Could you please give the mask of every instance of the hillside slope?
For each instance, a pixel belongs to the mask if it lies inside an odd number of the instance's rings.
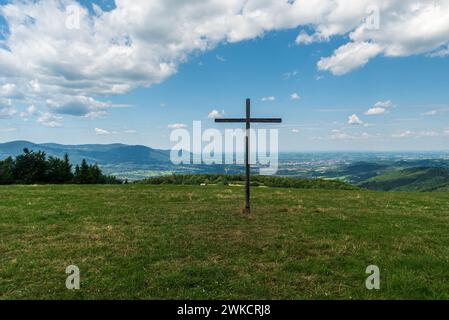
[[[426,168],[420,167],[418,168],[411,168],[400,170],[391,171],[369,179],[359,184],[360,187],[373,190],[386,191],[418,191],[422,192],[445,191],[449,188],[449,169],[445,168]]]
[[[391,164],[378,163],[368,162],[356,162],[338,169],[328,174],[330,177],[334,176],[344,180],[350,183],[356,184],[371,178],[379,175],[383,173],[390,168]]]

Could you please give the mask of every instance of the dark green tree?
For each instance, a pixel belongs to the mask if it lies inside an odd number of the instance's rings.
[[[36,152],[25,148],[24,153],[16,157],[15,165],[14,170],[14,178],[17,183],[30,184],[40,183],[44,183],[48,182],[47,177],[48,164],[45,152],[40,151]]]
[[[73,179],[73,175],[71,171],[71,165],[67,153],[63,160],[53,157],[49,157],[48,162],[47,182],[51,183],[70,183]]]
[[[47,182],[56,184],[66,182],[64,181],[63,172],[63,161],[58,158],[50,157],[49,157],[48,161]]]
[[[94,184],[99,184],[103,183],[103,176],[101,171],[97,164],[96,164],[89,167],[89,183]]]
[[[14,177],[14,172],[15,162],[13,158],[9,157],[4,160],[0,162],[0,185],[12,184],[15,182]]]
[[[75,182],[79,184],[87,184],[91,183],[90,174],[90,168],[86,160],[84,159],[83,158],[81,165],[76,167],[75,174]]]
[[[74,176],[72,172],[72,165],[70,162],[70,160],[68,155],[67,152],[64,156],[62,171],[63,180],[66,182],[70,182],[73,180]]]

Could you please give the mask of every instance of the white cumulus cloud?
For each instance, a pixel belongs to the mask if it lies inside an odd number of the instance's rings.
[[[26,109],[27,110],[20,113],[20,117],[24,119],[25,121],[28,120],[28,117],[36,115],[38,112],[38,110],[36,106],[35,105],[31,105]]]
[[[23,95],[15,84],[11,83],[7,83],[5,84],[0,86],[0,96],[5,98],[14,99],[20,99],[24,97]]]
[[[276,97],[272,96],[267,96],[269,97],[263,97],[261,100],[264,102],[272,102],[276,100]]]
[[[318,69],[329,71],[335,75],[342,75],[347,73],[366,64],[372,58],[381,53],[381,47],[375,43],[365,42],[352,42],[337,49],[331,57],[322,58],[318,63]]]
[[[57,128],[62,126],[62,117],[52,114],[48,112],[43,112],[45,113],[41,113],[37,120],[37,122],[41,124],[46,127],[51,128]]]
[[[379,101],[371,108],[365,112],[365,115],[377,115],[386,113],[388,108],[390,108],[394,107],[394,104],[389,100],[385,101]]]
[[[99,128],[95,128],[94,130],[96,135],[109,135],[112,133],[107,130]]]
[[[351,125],[362,125],[364,122],[355,114],[354,114],[348,117],[348,124]]]
[[[384,108],[378,107],[375,107],[371,108],[365,112],[365,115],[377,115],[382,114],[386,112],[386,109]]]
[[[376,107],[385,108],[389,108],[394,107],[394,105],[391,100],[387,100],[385,101],[379,101],[373,106]]]
[[[300,100],[301,98],[301,96],[297,93],[292,93],[294,94],[290,94],[292,95],[290,96],[292,100]]]
[[[220,111],[216,110],[212,110],[208,115],[208,118],[213,119],[218,119],[223,118],[225,113],[224,110]]]
[[[18,112],[17,110],[12,104],[11,100],[4,100],[0,99],[0,119],[10,118]]]
[[[90,97],[84,96],[73,96],[68,95],[64,96],[58,96],[56,100],[49,99],[45,101],[47,106],[53,113],[64,115],[80,116],[91,117],[96,117],[101,115],[105,113],[105,109],[114,106],[109,103],[98,101]]]

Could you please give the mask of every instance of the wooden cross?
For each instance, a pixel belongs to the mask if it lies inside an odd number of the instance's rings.
[[[246,178],[246,187],[245,210],[247,214],[251,213],[250,204],[250,146],[249,148],[250,140],[250,123],[282,123],[282,119],[278,118],[251,118],[251,114],[250,111],[251,107],[251,103],[250,99],[246,99],[246,118],[235,118],[219,119],[215,119],[215,123],[246,123],[245,149],[245,156]]]

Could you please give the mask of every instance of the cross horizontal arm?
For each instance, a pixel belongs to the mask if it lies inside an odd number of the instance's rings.
[[[282,123],[282,119],[278,118],[251,118],[250,121],[252,123]],[[246,123],[246,119],[244,118],[227,118],[225,119],[215,119],[215,122],[218,123]]]

